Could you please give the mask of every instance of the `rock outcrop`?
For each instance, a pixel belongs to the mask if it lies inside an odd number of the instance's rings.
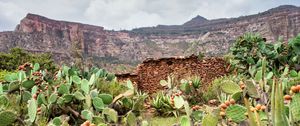
[[[75,62],[77,58],[85,61],[89,61],[110,68],[109,64],[136,64],[149,57],[156,58],[160,58],[176,56],[186,56],[202,52],[206,54],[215,56],[225,54],[234,41],[236,37],[248,32],[255,32],[259,33],[269,41],[275,41],[281,36],[286,41],[300,33],[300,7],[287,5],[271,9],[265,12],[253,15],[235,18],[208,20],[200,16],[196,17],[182,25],[172,25],[170,26],[160,25],[156,27],[150,27],[134,29],[130,31],[116,31],[106,30],[102,27],[78,23],[54,20],[34,14],[28,14],[19,24],[14,31],[0,32],[0,51],[7,51],[11,48],[16,47],[20,47],[32,52],[49,52],[53,53],[56,62],[68,63]]]

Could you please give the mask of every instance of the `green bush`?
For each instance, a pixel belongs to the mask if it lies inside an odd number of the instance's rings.
[[[4,77],[9,74],[14,73],[6,70],[0,70],[0,82],[3,81],[4,81]]]
[[[0,55],[0,69],[2,70],[13,71],[19,68],[17,67],[27,62],[34,63],[38,63],[40,64],[42,69],[46,69],[52,71],[55,69],[55,65],[53,60],[52,59],[51,54],[47,53],[37,54],[29,53],[19,48],[12,48],[9,53],[5,53],[1,52]]]

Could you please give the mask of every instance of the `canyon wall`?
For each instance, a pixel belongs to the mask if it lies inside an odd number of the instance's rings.
[[[297,35],[300,31],[300,7],[287,5],[280,6],[258,14],[233,18],[219,19],[209,20],[202,17],[198,16],[187,22],[181,25],[161,25],[154,27],[148,27],[135,29],[128,31],[121,31],[105,30],[103,27],[71,22],[54,20],[39,15],[29,14],[24,18],[20,22],[14,31],[0,32],[0,51],[5,52],[14,47],[20,47],[31,52],[39,53],[40,52],[49,52],[53,54],[54,58],[57,63],[70,63],[75,62],[76,58],[85,61],[91,61],[96,64],[100,62],[106,64],[137,64],[149,57],[156,58],[160,58],[176,56],[187,56],[201,52],[211,56],[217,56],[222,55],[228,52],[229,48],[237,37],[247,32],[252,32],[259,33],[266,38],[268,42],[275,41],[280,37],[285,41]],[[104,67],[111,68],[109,65],[104,65]]]

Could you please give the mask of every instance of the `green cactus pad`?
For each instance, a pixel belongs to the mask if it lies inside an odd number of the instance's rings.
[[[94,73],[90,78],[89,82],[88,83],[89,85],[93,85],[95,83],[96,79],[96,75]]]
[[[13,124],[17,118],[17,115],[11,111],[4,111],[0,112],[0,126],[8,126]]]
[[[104,117],[102,116],[93,116],[93,123],[96,124],[105,123]]]
[[[34,122],[36,117],[37,111],[37,104],[36,100],[32,99],[28,101],[28,114],[30,122]]]
[[[113,96],[109,94],[99,94],[98,97],[101,98],[104,104],[108,104],[112,103],[113,99]]]
[[[78,100],[84,100],[85,98],[83,94],[81,92],[77,91],[74,93],[75,98]]]
[[[51,94],[48,100],[49,103],[55,103],[57,99],[58,95],[57,97],[57,94],[53,93],[54,94]]]
[[[100,92],[96,90],[98,89],[93,89],[95,90],[91,90],[90,93],[91,98],[98,97],[98,92]]]
[[[22,85],[24,88],[28,89],[32,88],[35,84],[36,83],[32,80],[27,80],[23,82]]]
[[[190,123],[189,117],[185,116],[183,116],[181,117],[180,126],[191,126],[191,121]]]
[[[55,117],[52,121],[52,123],[56,126],[61,126],[62,122],[61,118],[59,117]]]
[[[58,93],[63,95],[64,94],[68,94],[69,93],[69,89],[67,85],[65,84],[64,84],[60,85],[60,87],[58,89]]]
[[[18,78],[18,77],[16,73],[11,73],[13,74],[9,74],[4,77],[4,80],[8,82],[13,82],[17,80]]]
[[[40,68],[40,67],[39,63],[35,63],[33,69],[34,71],[38,71]]]
[[[45,95],[41,93],[41,94],[38,95],[37,100],[38,105],[45,104],[47,104],[47,102],[45,98]]]
[[[259,98],[257,89],[251,80],[247,80],[245,83],[246,87],[246,93],[251,97],[255,98]]]
[[[72,81],[76,84],[81,84],[81,78],[76,75],[75,75],[73,76],[72,77]]]
[[[298,77],[298,73],[294,70],[291,70],[290,73],[290,77]]]
[[[64,103],[65,99],[63,97],[59,97],[57,100],[57,104],[60,105],[64,105]]]
[[[95,110],[99,110],[98,111],[103,109],[104,108],[104,104],[101,98],[97,97],[93,98],[93,106],[97,109]]]
[[[110,119],[114,122],[117,122],[118,120],[118,115],[117,111],[116,111],[113,109],[109,108],[105,108],[105,110],[104,108],[102,114],[105,115],[107,115],[109,118]]]
[[[126,121],[127,125],[132,126],[137,126],[137,118],[133,112],[129,112],[126,117]]]
[[[91,111],[87,110],[83,110],[82,112],[81,110],[81,115],[86,119],[90,121],[92,121],[93,117],[93,113]]]
[[[85,94],[89,94],[89,88],[90,90],[89,86],[88,81],[85,79],[84,78],[81,82],[81,89]]]
[[[73,97],[73,95],[69,94],[65,94],[64,96],[63,94],[64,102],[67,103],[68,103],[72,101]]]
[[[294,95],[291,102],[290,106],[291,112],[293,119],[293,121],[297,122],[300,121],[300,106],[299,108],[300,104],[300,94],[298,93]]]
[[[247,112],[247,109],[244,107],[240,105],[235,104],[237,105],[232,105],[227,108],[226,110],[226,114],[227,118],[233,119],[231,120],[237,123],[241,122],[242,121],[246,120],[247,117],[243,114]]]
[[[112,81],[115,77],[115,75],[113,74],[108,74],[106,77],[107,82],[108,81]]]
[[[203,117],[202,125],[205,126],[217,126],[218,121],[218,117],[210,113],[209,113]]]
[[[26,102],[31,99],[32,96],[30,92],[28,91],[24,91],[24,93],[22,95],[22,101],[25,102]]]
[[[240,86],[233,81],[230,80],[226,80],[222,82],[222,86],[221,87],[222,91],[228,94],[233,94],[239,92],[240,92],[243,90],[239,87]]]
[[[0,105],[6,106],[10,103],[9,102],[8,98],[4,95],[0,95]]]
[[[240,100],[242,95],[243,95],[242,92],[237,92],[233,94],[232,95],[232,99],[234,99],[236,101]]]
[[[174,99],[174,104],[175,108],[179,109],[180,108],[184,105],[184,100],[182,96],[175,96]]]

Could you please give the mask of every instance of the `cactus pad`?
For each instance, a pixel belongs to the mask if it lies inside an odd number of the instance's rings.
[[[81,81],[81,89],[85,94],[89,94],[89,90],[90,88],[89,87],[88,80],[84,79]]]
[[[210,113],[209,113],[203,117],[202,125],[205,126],[217,126],[218,121],[218,117]]]
[[[93,117],[93,113],[92,112],[87,110],[83,110],[82,112],[81,110],[81,115],[86,119],[90,121],[92,121]]]
[[[68,86],[65,84],[64,84],[60,85],[60,87],[58,89],[58,93],[63,95],[64,94],[68,94],[69,92]]]
[[[1,121],[0,126],[8,126],[12,124],[16,119],[17,118],[16,114],[11,111],[4,111],[0,112],[0,123]]]
[[[78,91],[74,93],[75,98],[78,100],[84,100],[85,98],[81,92]]]
[[[118,115],[117,111],[116,111],[113,109],[109,108],[105,108],[105,110],[104,108],[102,114],[105,115],[107,115],[111,121],[112,120],[113,122],[117,122],[118,120]]]
[[[57,97],[57,94],[54,93],[50,95],[49,99],[49,103],[55,103],[57,99],[58,95]]]
[[[73,97],[73,95],[69,94],[65,94],[64,96],[63,94],[64,102],[67,103],[68,103],[72,101]]]
[[[104,104],[101,98],[97,97],[93,98],[93,105],[96,109],[97,110],[102,110],[104,108]]]
[[[112,103],[113,99],[113,96],[109,94],[99,94],[98,97],[101,98],[104,104],[108,104]]]
[[[241,92],[242,91],[238,84],[237,85],[234,81],[228,80],[226,80],[222,82],[222,86],[221,87],[222,91],[228,94],[233,94],[239,92]]]
[[[174,99],[174,104],[177,109],[181,108],[184,104],[184,100],[182,96],[175,96]]]
[[[81,82],[81,78],[75,75],[73,76],[72,77],[72,81],[76,84],[80,84]]]
[[[35,84],[36,83],[32,80],[27,80],[23,82],[22,85],[24,88],[28,89],[32,88]]]
[[[8,98],[4,95],[0,95],[0,105],[6,106],[10,103],[9,102]]]
[[[126,117],[126,123],[130,126],[137,126],[137,118],[133,112],[129,112]]]
[[[240,105],[235,104],[237,105],[232,105],[227,108],[226,110],[226,114],[227,118],[233,119],[231,120],[238,123],[240,123],[238,122],[244,121],[247,117],[243,114],[247,112],[247,109],[244,107]]]
[[[300,93],[299,95],[298,93],[294,95],[292,101],[290,105],[291,112],[293,119],[293,121],[297,122],[300,121],[300,106],[299,108],[300,104]]]
[[[52,121],[52,123],[56,126],[61,126],[62,122],[61,118],[59,117],[55,117]]]
[[[47,104],[45,97],[45,95],[41,93],[41,94],[38,95],[37,100],[38,105],[45,104]]]
[[[251,97],[255,98],[259,98],[257,89],[251,80],[247,80],[245,83],[246,87],[246,93]]]
[[[28,114],[30,122],[34,122],[35,118],[36,118],[37,110],[37,104],[36,100],[32,99],[28,101]]]

